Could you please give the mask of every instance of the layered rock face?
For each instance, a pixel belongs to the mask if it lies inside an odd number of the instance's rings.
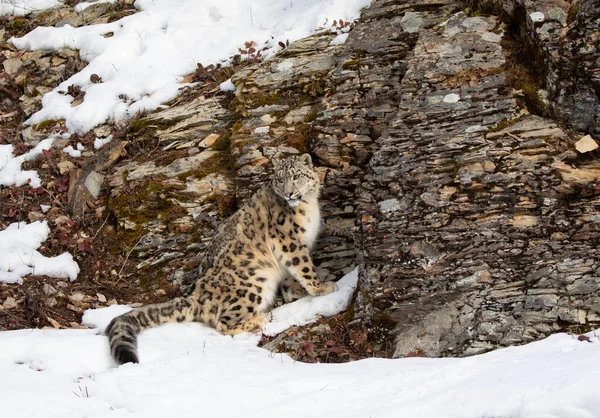
[[[502,41],[508,28],[495,17],[440,16],[441,8],[418,13],[418,18],[405,12],[401,19],[425,22],[432,17],[449,19],[436,27],[421,23],[415,48],[397,65],[406,69],[397,92],[399,97],[388,126],[375,141],[359,197],[360,227],[356,241],[362,268],[358,310],[376,324],[386,325],[395,336],[395,356],[421,352],[427,356],[476,354],[500,346],[523,343],[572,326],[599,324],[600,316],[598,239],[600,228],[598,221],[598,159],[572,151],[573,143],[582,136],[560,127],[556,122],[529,114],[520,106],[506,76],[506,54]],[[594,132],[597,97],[593,79],[599,56],[577,50],[573,54],[586,62],[575,77],[561,73],[575,58],[562,54],[559,46],[583,42],[568,36],[583,29],[588,40],[598,36],[598,26],[592,29],[587,19],[596,17],[577,15],[571,27],[553,17],[547,24],[539,20],[563,11],[565,4],[544,5],[539,13],[540,1],[503,5],[505,16],[516,16],[514,9],[520,8],[526,29],[521,41],[542,46],[537,58],[548,67],[545,73],[551,109],[574,128]]]

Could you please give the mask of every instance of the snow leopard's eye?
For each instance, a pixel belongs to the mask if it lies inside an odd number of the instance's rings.
[[[276,181],[278,184],[282,184],[283,183],[283,179],[280,177],[278,177],[277,176]]]
[[[300,175],[298,174],[294,175],[293,178],[294,180],[298,180],[300,177]]]

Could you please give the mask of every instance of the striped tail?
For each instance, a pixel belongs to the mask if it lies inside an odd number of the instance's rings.
[[[113,319],[107,328],[105,332],[108,336],[112,356],[118,364],[130,363],[139,363],[137,351],[137,336],[142,330],[158,326],[165,323],[172,322],[181,322],[198,320],[200,311],[198,303],[190,298],[183,298],[179,297],[167,302],[149,305],[138,308]]]

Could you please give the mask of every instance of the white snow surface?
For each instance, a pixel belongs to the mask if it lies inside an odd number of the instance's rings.
[[[77,149],[74,149],[72,145],[70,145],[64,148],[63,147],[63,152],[67,153],[69,155],[74,158],[78,158],[81,157],[81,150]]]
[[[116,2],[118,0],[93,0],[89,2],[83,2],[79,3],[74,7],[74,11],[78,13],[80,13],[89,7],[97,4],[104,3],[108,3],[112,4]]]
[[[236,90],[235,86],[231,80],[230,78],[219,85],[220,90],[225,92],[230,91],[228,92],[233,92]]]
[[[45,275],[56,278],[67,278],[71,281],[75,280],[80,270],[70,253],[64,253],[55,257],[45,257],[36,250],[48,237],[49,229],[46,221],[37,221],[29,224],[24,222],[12,223],[4,230],[0,231],[0,282],[13,283],[22,283],[22,277],[32,274],[39,275]]]
[[[200,1],[194,0],[136,0],[135,6],[140,12],[111,23],[93,25],[76,28],[66,25],[62,27],[39,27],[21,38],[11,38],[11,42],[19,49],[38,50],[55,50],[65,47],[79,50],[81,58],[89,63],[82,71],[74,75],[44,96],[41,109],[28,120],[27,124],[35,124],[48,119],[65,119],[67,128],[72,132],[82,134],[108,119],[121,120],[126,119],[141,111],[157,109],[177,95],[184,75],[194,72],[199,62],[205,66],[227,60],[248,42],[255,42],[254,48],[268,58],[279,49],[279,42],[293,41],[309,35],[320,29],[328,30],[335,19],[352,20],[358,17],[360,9],[370,4],[370,0],[257,0],[250,2],[243,0]],[[64,93],[70,85],[80,86],[85,95],[83,103],[72,108],[73,97]],[[93,74],[98,75],[103,82],[92,83],[89,78]]]
[[[60,6],[62,5],[63,1],[57,0],[0,0],[0,16],[8,15],[23,16],[36,11],[41,11]]]
[[[318,316],[331,317],[346,309],[351,299],[357,284],[359,270],[355,269],[337,282],[339,288],[336,292],[326,295],[317,297],[309,296],[303,298],[292,303],[285,304],[271,311],[270,316],[270,321],[263,329],[263,333],[267,335],[275,335],[292,326],[296,326],[305,325],[314,322]]]
[[[341,45],[345,43],[349,35],[349,33],[339,33],[330,43],[330,45]]]
[[[113,138],[113,135],[110,135],[104,138],[96,138],[94,141],[94,149],[98,149],[107,144],[111,142]]]
[[[592,342],[579,341],[568,334],[558,334],[539,342],[462,359],[442,358],[368,359],[345,364],[309,364],[296,362],[285,354],[274,354],[256,346],[260,336],[247,334],[230,337],[220,335],[214,330],[196,323],[166,324],[144,332],[139,337],[140,364],[127,364],[117,368],[110,358],[107,338],[93,330],[25,330],[0,332],[0,376],[0,402],[4,416],[13,418],[128,417],[152,418],[206,416],[225,418],[313,417],[344,418],[364,417],[451,418],[509,417],[516,418],[591,418],[600,416],[600,368],[596,365],[600,354],[599,338],[589,333]]]
[[[32,149],[26,153],[19,156],[13,154],[14,149],[13,145],[0,145],[0,186],[10,186],[14,185],[19,186],[29,183],[32,188],[37,188],[41,185],[39,176],[37,172],[32,170],[22,171],[21,167],[24,162],[34,160],[40,156],[44,150],[49,150],[53,142],[56,137],[54,136],[41,141]]]

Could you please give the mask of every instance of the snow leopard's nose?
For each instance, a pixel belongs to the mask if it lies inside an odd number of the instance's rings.
[[[293,193],[291,192],[287,192],[289,193],[284,193],[285,197],[289,199],[291,199],[293,195]]]

